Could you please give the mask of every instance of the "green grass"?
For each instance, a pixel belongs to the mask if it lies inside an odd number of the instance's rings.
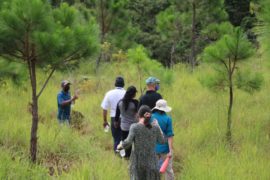
[[[115,156],[111,149],[112,145],[112,139],[110,133],[104,133],[102,126],[102,112],[100,104],[106,91],[113,88],[115,75],[123,75],[126,80],[126,87],[133,84],[139,88],[138,75],[135,69],[128,63],[120,64],[103,64],[97,75],[92,74],[91,64],[84,64],[72,74],[56,72],[40,98],[39,105],[40,120],[38,134],[38,162],[35,166],[29,162],[28,155],[31,121],[31,117],[27,107],[31,99],[29,81],[19,88],[8,81],[7,85],[0,88],[1,104],[0,115],[0,179],[51,179],[50,173],[56,179],[99,179],[103,180],[128,179],[128,162]],[[171,114],[175,133],[174,142],[174,169],[176,173],[176,179],[214,180],[219,179],[229,180],[234,179],[270,179],[270,154],[270,144],[269,140],[270,126],[269,106],[270,98],[270,77],[269,72],[270,66],[261,65],[256,71],[262,72],[265,79],[261,91],[251,95],[239,90],[235,90],[235,102],[233,112],[233,123],[232,127],[233,147],[227,147],[225,137],[228,96],[226,92],[215,93],[200,84],[201,77],[206,75],[210,70],[207,65],[201,65],[194,73],[190,73],[185,66],[181,65],[175,67],[170,74],[154,74],[162,79],[160,92],[173,108]],[[56,118],[57,107],[56,102],[56,95],[60,89],[59,84],[62,79],[69,79],[73,81],[73,87],[81,89],[80,96],[73,108],[85,115],[85,121],[81,130],[58,125]],[[46,77],[39,71],[40,85]],[[82,82],[81,80],[83,76],[87,76],[89,80]]]

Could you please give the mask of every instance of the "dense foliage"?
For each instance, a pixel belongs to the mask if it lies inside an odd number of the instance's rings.
[[[52,179],[83,179],[128,179],[128,163],[111,152],[111,135],[103,132],[100,105],[105,92],[113,87],[115,77],[121,75],[125,78],[126,86],[135,85],[139,91],[137,98],[145,91],[145,79],[149,76],[157,76],[161,81],[161,94],[173,108],[171,114],[175,133],[174,140],[174,168],[177,179],[269,179],[269,139],[270,65],[270,4],[269,0],[94,0],[0,0],[0,94],[1,98],[0,119],[0,179]],[[81,118],[77,121],[73,119],[70,127],[58,126],[56,119],[57,109],[55,99],[62,79],[68,79],[72,81],[71,95],[75,89],[80,89],[79,99],[72,108],[74,113],[78,113]],[[35,164],[29,161],[29,146],[31,159]]]
[[[61,4],[59,8],[53,9],[51,5],[48,2],[40,0],[28,0],[24,1],[16,0],[3,2],[0,14],[0,56],[10,61],[15,61],[20,63],[24,63],[27,67],[32,90],[32,100],[31,104],[32,120],[30,152],[32,161],[36,161],[37,145],[37,135],[39,115],[38,114],[38,100],[48,82],[55,70],[62,69],[67,65],[72,66],[78,64],[79,60],[85,57],[88,57],[94,53],[98,47],[97,42],[97,29],[94,20],[88,21],[82,17],[80,13],[76,8],[68,6],[66,3]],[[39,88],[37,85],[37,67],[43,67],[45,66],[49,66],[51,72],[43,85]]]

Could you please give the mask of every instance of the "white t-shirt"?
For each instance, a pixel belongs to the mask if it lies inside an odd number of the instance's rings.
[[[116,87],[116,88],[107,92],[102,102],[101,107],[105,110],[110,110],[110,117],[115,117],[117,104],[124,96],[126,91],[124,90],[126,89],[122,88]]]

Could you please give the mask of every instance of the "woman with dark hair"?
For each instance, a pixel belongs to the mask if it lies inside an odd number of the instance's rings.
[[[134,99],[136,95],[137,90],[136,89],[134,86],[129,86],[123,98],[118,102],[116,111],[115,122],[117,123],[116,126],[118,126],[120,120],[121,134],[121,139],[122,141],[126,139],[129,133],[130,126],[134,123],[136,123],[137,122],[136,117],[138,104],[138,100]],[[125,157],[128,158],[130,157],[131,152],[131,148],[125,150]],[[121,117],[121,122],[120,119],[120,115]]]
[[[147,105],[142,105],[138,112],[139,118],[139,122],[131,125],[129,134],[127,138],[117,146],[118,150],[123,148],[126,149],[132,146],[132,150],[130,160],[130,180],[160,180],[160,175],[158,167],[158,159],[155,152],[155,147],[156,143],[161,143],[164,141],[163,136],[161,130],[158,125],[153,125],[150,123],[151,115],[151,110]]]

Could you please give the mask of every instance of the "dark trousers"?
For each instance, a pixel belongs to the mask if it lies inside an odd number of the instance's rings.
[[[121,140],[123,141],[128,137],[129,131],[125,131],[121,130]],[[125,157],[130,157],[132,147],[131,147],[127,149],[125,149]]]
[[[116,128],[114,126],[114,122],[115,118],[113,117],[111,117],[111,131],[112,133],[114,146],[112,147],[114,147],[114,151],[116,151],[118,143],[119,144],[121,140],[121,129],[120,127]]]

